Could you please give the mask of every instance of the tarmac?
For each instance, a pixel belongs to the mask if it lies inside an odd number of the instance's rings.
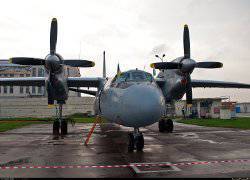
[[[250,177],[250,130],[245,130],[225,128],[215,128],[181,124],[174,122],[175,127],[173,133],[158,133],[158,123],[152,125],[141,129],[144,135],[145,145],[143,152],[135,152],[129,153],[127,150],[127,142],[128,132],[134,129],[107,123],[97,125],[88,145],[83,145],[86,137],[93,124],[76,124],[73,127],[69,124],[69,134],[63,138],[54,141],[51,134],[52,128],[52,124],[40,124],[27,126],[22,128],[8,131],[0,134],[0,178],[34,178],[46,177],[57,178],[82,177],[95,178],[120,177],[124,178],[157,177],[174,177],[178,178],[185,177],[210,177],[229,178]]]

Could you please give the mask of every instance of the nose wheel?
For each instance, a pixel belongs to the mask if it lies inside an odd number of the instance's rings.
[[[165,120],[167,119],[162,119],[160,120],[158,126],[159,124],[159,132],[163,132],[172,133],[173,132],[174,124],[173,126],[173,121],[170,119]]]
[[[128,134],[128,150],[129,152],[133,152],[135,150],[139,151],[143,151],[144,145],[144,138],[142,133],[138,131],[140,130],[137,128],[136,127],[133,133],[132,132]]]

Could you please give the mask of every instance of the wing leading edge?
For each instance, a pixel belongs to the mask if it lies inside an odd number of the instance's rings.
[[[96,87],[96,88],[100,87],[100,86],[104,81],[104,79],[102,78],[91,78],[75,77],[68,77],[67,81],[68,85],[68,87]]]
[[[192,82],[191,83],[193,88],[200,87],[202,87],[207,88],[205,87],[212,88],[250,88],[250,84],[241,83],[233,82],[218,81],[210,80],[192,80]]]
[[[45,77],[25,77],[23,78],[0,78],[0,86],[45,86]],[[100,87],[104,80],[103,78],[91,78],[73,77],[68,77],[67,80],[68,87]]]
[[[24,78],[0,78],[0,86],[45,86],[45,77],[26,77]]]

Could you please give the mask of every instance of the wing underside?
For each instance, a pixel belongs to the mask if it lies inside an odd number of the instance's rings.
[[[203,87],[204,88],[208,87],[209,88],[250,88],[250,84],[241,83],[233,82],[220,81],[208,80],[192,80],[192,82],[191,83],[193,88]]]
[[[68,87],[96,87],[96,88],[100,87],[100,85],[103,81],[105,79],[101,78],[91,78],[75,77],[69,77],[67,81],[68,83]]]
[[[45,86],[45,77],[26,77],[24,78],[0,78],[0,86]]]

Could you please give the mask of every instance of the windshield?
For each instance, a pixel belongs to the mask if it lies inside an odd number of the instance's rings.
[[[117,80],[115,81],[119,82],[123,82],[126,81],[130,78],[130,74],[128,73],[122,73],[119,75],[117,75]]]
[[[148,81],[152,82],[153,80],[153,76],[149,73],[141,71],[135,71],[131,72],[126,72],[119,74],[116,75],[112,82],[120,83],[122,82],[141,81]]]

